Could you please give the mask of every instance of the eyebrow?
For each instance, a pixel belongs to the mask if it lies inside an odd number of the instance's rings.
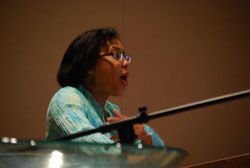
[[[114,46],[112,46],[112,50],[118,50],[120,53],[121,49],[121,48]],[[122,53],[125,54],[125,50],[124,49]]]

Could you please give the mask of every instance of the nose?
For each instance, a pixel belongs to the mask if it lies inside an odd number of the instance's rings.
[[[128,60],[124,59],[123,58],[122,64],[123,68],[127,68],[130,63]]]

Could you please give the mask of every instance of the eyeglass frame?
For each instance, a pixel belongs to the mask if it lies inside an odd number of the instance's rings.
[[[124,61],[124,60],[129,62],[130,63],[131,63],[132,57],[128,55],[126,55],[123,53],[106,53],[108,54],[99,55],[98,58],[101,57],[107,56],[111,56],[111,55],[117,60],[119,60]],[[120,57],[115,56],[117,55]]]

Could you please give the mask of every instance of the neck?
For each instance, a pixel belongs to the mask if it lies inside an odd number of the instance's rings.
[[[106,101],[108,97],[109,96],[106,96],[97,92],[93,91],[95,92],[90,91],[95,99],[99,104],[104,111],[104,108]]]
[[[89,85],[85,85],[85,87],[92,95],[95,99],[98,104],[100,105],[103,110],[104,110],[104,107],[107,100],[109,96],[105,94],[101,91],[93,87],[89,87]]]

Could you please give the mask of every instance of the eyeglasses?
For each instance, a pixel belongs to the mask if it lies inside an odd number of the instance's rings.
[[[109,53],[107,54],[106,54],[98,56],[99,57],[108,56],[112,55],[116,60],[127,61],[130,63],[131,63],[131,58],[132,60],[131,56],[126,55],[122,53]]]

